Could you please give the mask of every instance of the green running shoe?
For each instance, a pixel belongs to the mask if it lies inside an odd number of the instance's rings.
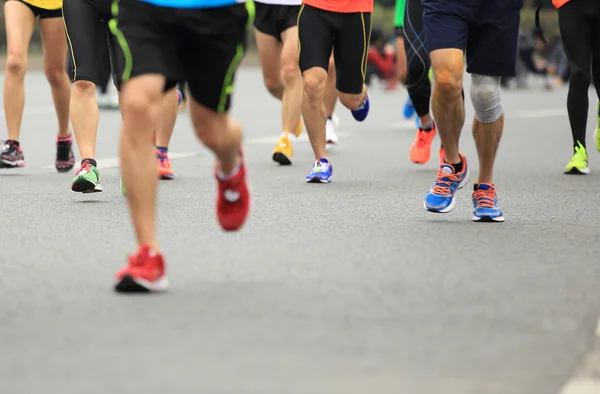
[[[571,161],[569,162],[565,168],[565,174],[580,174],[586,175],[590,173],[588,166],[588,156],[585,148],[579,141],[577,146],[575,148],[575,152],[572,157]]]
[[[597,104],[597,112],[598,122],[596,131],[594,133],[594,138],[597,150],[600,152],[600,101],[598,101]]]
[[[102,192],[102,187],[99,182],[100,182],[100,176],[99,172],[96,167],[89,162],[90,161],[85,160],[82,164],[80,168],[77,172],[75,177],[72,182],[72,191],[84,193],[89,193]]]

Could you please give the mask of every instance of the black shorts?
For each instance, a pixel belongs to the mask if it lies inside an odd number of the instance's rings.
[[[298,16],[301,6],[272,4],[267,4],[255,1],[255,8],[254,27],[259,31],[275,38],[281,42],[281,33],[282,33],[290,28],[297,26]]]
[[[40,19],[53,18],[58,18],[62,17],[62,12],[61,8],[52,10],[41,8],[30,4],[22,0],[16,0],[27,6],[31,10],[35,17],[39,17]]]
[[[119,60],[122,56],[115,37],[110,32],[108,23],[112,17],[111,8],[112,0],[63,0],[63,10],[66,33],[73,64],[73,71],[71,77],[72,82],[80,80],[90,81],[96,84],[104,82],[99,80],[99,73],[104,53],[108,49],[110,55],[113,78],[118,90],[120,87],[116,77],[122,67],[123,61]]]
[[[172,89],[181,81],[187,81],[190,95],[200,104],[217,112],[225,112],[229,109],[236,70],[245,53],[248,15],[245,3],[223,7],[200,9],[182,9],[161,7],[137,0],[120,0],[115,22],[111,21],[111,28],[123,50],[125,66],[120,79],[124,81],[144,74],[160,74],[166,78],[165,91]]]
[[[299,38],[299,64],[302,72],[314,67],[318,67],[328,70],[330,56],[333,50],[334,60],[337,76],[336,85],[339,92],[351,94],[358,94],[362,93],[366,75],[367,53],[369,46],[371,31],[371,13],[339,13],[322,10],[308,5],[303,5],[300,11],[298,20]]]
[[[524,0],[422,0],[423,8],[423,22],[427,46],[430,52],[440,49],[448,49],[453,48],[465,51],[467,56],[467,72],[489,76],[506,77],[515,76],[517,47],[520,19],[520,12]]]

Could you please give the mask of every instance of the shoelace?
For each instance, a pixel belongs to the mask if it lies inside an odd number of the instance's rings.
[[[438,171],[437,179],[436,183],[433,188],[433,193],[441,195],[448,195],[450,192],[450,187],[454,182],[458,181],[457,175],[453,174],[445,174],[440,167]]]
[[[417,144],[417,148],[422,149],[426,148],[428,144],[428,136],[426,136],[426,134],[427,132],[420,130],[419,131],[419,132]]]
[[[91,172],[91,168],[92,166],[90,162],[86,160],[81,166],[79,170],[78,170],[76,174],[78,175],[79,174],[84,170],[86,170],[89,172]]]
[[[478,190],[474,192],[474,197],[477,201],[478,207],[491,208],[495,208],[494,199],[495,201],[495,192],[492,188],[487,190]]]

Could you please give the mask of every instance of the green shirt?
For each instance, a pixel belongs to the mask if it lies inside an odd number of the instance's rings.
[[[396,0],[395,13],[395,18],[394,23],[395,27],[403,27],[404,23],[404,17],[406,6],[406,0]]]

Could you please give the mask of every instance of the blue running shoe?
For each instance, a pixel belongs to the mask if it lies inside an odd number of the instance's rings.
[[[436,182],[425,197],[424,204],[425,209],[431,212],[442,213],[448,213],[455,207],[455,193],[466,185],[468,181],[469,175],[466,157],[460,154],[463,164],[463,170],[459,173],[455,173],[454,167],[450,164],[446,163],[442,163],[438,171]]]
[[[474,191],[472,196],[474,208],[473,221],[478,222],[503,222],[504,220],[503,212],[498,208],[497,195],[495,187],[493,184],[484,183],[474,184]]]
[[[322,158],[318,161],[316,161],[311,172],[306,176],[306,183],[330,183],[332,176],[332,166],[326,158]]]
[[[356,109],[351,111],[352,115],[354,119],[360,122],[364,121],[367,117],[369,113],[370,109],[370,100],[368,95],[367,95],[364,102],[361,105],[361,106]]]
[[[403,110],[403,115],[405,119],[409,119],[413,117],[414,116],[416,111],[410,98],[411,97],[408,97],[404,105]]]

